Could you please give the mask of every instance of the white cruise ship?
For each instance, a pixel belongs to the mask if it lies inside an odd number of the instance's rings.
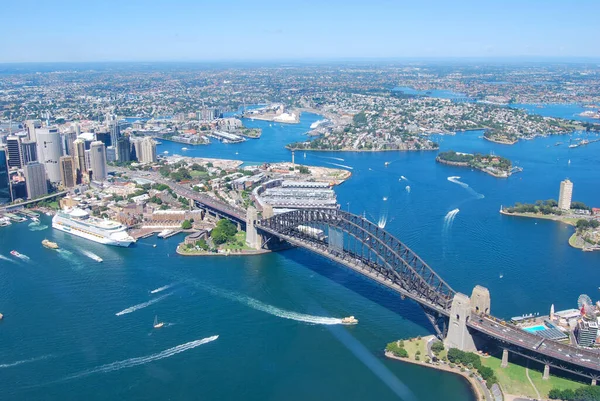
[[[112,220],[102,219],[90,216],[86,211],[78,208],[73,208],[57,212],[52,221],[52,227],[59,230],[102,244],[127,247],[136,240],[127,234],[126,226]]]

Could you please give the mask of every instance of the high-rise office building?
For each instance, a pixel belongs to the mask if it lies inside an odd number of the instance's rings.
[[[28,139],[35,142],[37,138],[36,135],[36,129],[38,129],[42,127],[41,121],[39,120],[27,120],[25,124],[26,126]]]
[[[107,163],[110,162],[115,162],[116,160],[116,151],[115,147],[111,146],[107,146],[109,147],[106,147],[106,159]]]
[[[111,132],[107,131],[99,131],[95,133],[95,137],[97,141],[100,141],[104,143],[105,147],[111,146],[116,144],[116,142],[113,143],[112,140],[113,138]]]
[[[101,181],[105,180],[107,176],[106,161],[106,153],[104,143],[97,141],[92,142],[90,149],[90,164],[92,172],[92,177],[94,181]]]
[[[62,156],[60,159],[60,167],[63,187],[67,188],[71,188],[75,186],[77,181],[76,166],[75,168],[74,158],[71,156]]]
[[[116,157],[117,161],[122,162],[129,162],[131,159],[131,146],[130,141],[128,136],[123,136],[118,139],[116,147]]]
[[[47,194],[48,192],[45,165],[39,162],[30,162],[24,166],[23,170],[26,182],[27,194],[27,199],[33,199]]]
[[[33,161],[37,161],[37,145],[35,141],[22,141],[21,144],[22,153],[23,161],[23,165]]]
[[[121,126],[120,128],[119,122],[115,119],[113,119],[109,121],[109,128],[111,145],[116,146],[117,142],[121,135],[120,130]]]
[[[38,160],[44,164],[48,178],[53,183],[59,183],[61,180],[60,167],[59,160],[62,155],[62,144],[58,128],[54,127],[49,128],[44,128],[36,129],[37,154]]]
[[[566,179],[566,180],[562,181],[560,185],[560,190],[559,194],[558,207],[563,210],[569,210],[571,206],[572,194],[573,188],[573,184],[570,180]]]
[[[21,168],[23,165],[23,159],[21,145],[21,138],[16,136],[9,136],[5,139],[7,144],[6,146],[8,153],[8,164],[9,168]]]
[[[91,170],[91,161],[90,150],[85,150],[84,154],[85,156],[85,164],[86,168],[85,170],[88,174]]]
[[[133,150],[132,153],[135,153],[134,157],[131,158],[131,160],[136,160],[143,163],[142,139],[138,138],[135,138],[135,139],[131,141]]]
[[[575,335],[577,342],[580,346],[591,347],[595,344],[598,333],[598,322],[592,319],[586,319],[585,317],[579,321],[575,329]]]
[[[142,139],[141,144],[142,157],[141,160],[138,156],[138,160],[143,163],[152,163],[157,161],[156,148],[156,142],[152,138],[149,137]]]
[[[0,204],[10,202],[11,200],[11,194],[9,181],[8,166],[8,159],[6,150],[4,148],[0,148]]]
[[[64,135],[65,149],[65,154],[72,156],[74,155],[74,142],[77,138],[77,133],[75,132],[69,132]]]

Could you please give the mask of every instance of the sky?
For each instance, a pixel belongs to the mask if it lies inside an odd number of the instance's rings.
[[[15,62],[166,61],[253,61],[416,58],[495,58],[518,57],[600,58],[600,1],[574,0],[479,0],[475,1],[447,0],[344,0],[297,1],[271,0],[172,0],[168,1],[148,0],[3,0],[1,6],[0,63]]]

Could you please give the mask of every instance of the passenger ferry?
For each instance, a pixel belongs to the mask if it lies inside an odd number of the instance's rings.
[[[52,218],[52,227],[59,230],[96,242],[107,245],[126,247],[135,242],[135,239],[128,235],[126,226],[114,221],[106,219],[100,219],[89,215],[88,212],[78,208],[73,208],[60,211]]]

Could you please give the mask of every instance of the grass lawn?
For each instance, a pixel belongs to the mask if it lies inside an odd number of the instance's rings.
[[[409,358],[415,360],[416,352],[419,351],[421,352],[420,357],[420,361],[424,361],[427,355],[426,348],[426,342],[428,338],[421,338],[420,340],[412,339],[414,341],[404,340],[404,347],[409,354]]]
[[[190,174],[193,178],[208,177],[208,172],[198,171],[191,170],[190,173]]]
[[[235,235],[234,239],[231,241],[220,246],[219,249],[226,250],[247,250],[254,249],[247,246],[245,241],[246,239],[246,232],[242,231],[238,231]],[[237,243],[240,242],[244,244],[245,245],[241,246]]]
[[[523,366],[516,364],[511,357],[507,368],[500,368],[501,359],[495,356],[487,358],[481,358],[482,365],[487,366],[493,369],[503,390],[507,393],[515,395],[525,395],[533,398],[537,398],[537,394],[529,382],[526,375],[526,361],[521,359],[518,362],[523,364]],[[549,391],[554,387],[562,389],[570,388],[575,389],[585,384],[552,375],[548,380],[542,380],[543,372],[543,366],[539,364],[530,363],[529,374],[530,377],[542,397],[547,398]]]

